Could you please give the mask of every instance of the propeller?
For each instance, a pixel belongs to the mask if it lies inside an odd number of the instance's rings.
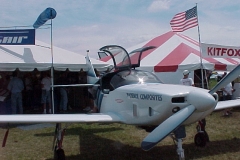
[[[153,147],[159,142],[163,139],[179,126],[190,116],[192,115],[192,114],[195,110],[195,106],[191,105],[189,105],[189,106],[179,111],[170,117],[153,130],[151,133],[149,133],[147,137],[145,137],[141,144],[142,149],[146,151],[150,150]]]
[[[218,82],[209,92],[211,94],[215,93],[217,91],[225,86],[229,83],[233,81],[235,79],[240,75],[240,65],[238,65],[238,66],[233,69],[235,70],[233,70]]]

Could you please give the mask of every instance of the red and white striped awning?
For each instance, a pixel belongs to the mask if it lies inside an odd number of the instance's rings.
[[[127,49],[128,53],[138,48],[149,46],[155,46],[158,48],[149,50],[143,53],[141,57],[141,68],[151,71],[158,72],[172,72],[179,71],[187,69],[192,71],[197,69],[201,69],[201,62],[200,53],[199,42],[191,38],[179,33],[175,33],[171,31],[145,42],[137,45]],[[212,70],[218,70],[229,71],[236,67],[240,62],[240,58],[202,58],[202,63],[203,69]]]

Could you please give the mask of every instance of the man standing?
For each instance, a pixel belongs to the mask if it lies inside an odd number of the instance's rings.
[[[32,77],[30,72],[28,73],[27,73],[24,81],[25,85],[26,97],[26,108],[30,110],[30,109],[34,109],[33,106],[34,98],[33,94],[33,90]]]
[[[59,109],[61,113],[61,111],[65,112],[67,111],[68,99],[68,89],[65,87],[60,87],[60,107]],[[67,73],[61,73],[59,79],[58,77],[57,84],[60,85],[68,85],[69,83],[67,77]]]
[[[188,70],[184,70],[183,72],[183,76],[185,76],[180,80],[180,84],[188,86],[195,86],[193,80],[193,79],[188,77],[190,72]]]
[[[19,78],[18,77],[18,72],[16,71],[14,71],[12,75],[13,76],[9,83],[7,88],[11,93],[11,104],[12,114],[17,114],[17,108],[18,106],[18,110],[21,115],[23,113],[22,102],[22,90],[24,89],[24,85],[22,80]]]
[[[223,92],[223,101],[230,100],[232,100],[232,96],[234,91],[235,91],[233,88],[232,82],[229,83],[224,87],[221,89]],[[228,116],[232,114],[231,109],[232,108],[228,108],[224,110],[223,116]],[[227,71],[226,73],[225,71],[222,77],[223,78],[227,75]]]
[[[41,101],[43,105],[43,113],[46,114],[46,105],[48,102],[49,106],[49,113],[51,113],[51,96],[50,91],[51,83],[51,79],[48,73],[44,73],[44,76],[41,82],[42,92],[42,97]]]

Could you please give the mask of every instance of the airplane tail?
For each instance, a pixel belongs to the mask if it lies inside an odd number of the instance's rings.
[[[88,53],[86,57],[85,56],[87,67],[88,65],[87,78],[87,83],[90,84],[95,84],[99,79],[99,77],[97,77],[94,69],[90,59],[88,55]]]

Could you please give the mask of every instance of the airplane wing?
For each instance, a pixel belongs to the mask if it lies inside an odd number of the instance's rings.
[[[240,99],[236,99],[238,100],[234,100],[220,101],[218,102],[216,107],[215,107],[214,111],[228,108],[236,107],[240,107]]]
[[[67,122],[71,123],[76,122],[83,123],[92,122],[90,123],[97,122],[122,122],[121,118],[115,114],[113,113],[104,114],[100,113],[94,113],[92,114],[26,114],[6,115],[0,115],[0,123],[62,123]]]

